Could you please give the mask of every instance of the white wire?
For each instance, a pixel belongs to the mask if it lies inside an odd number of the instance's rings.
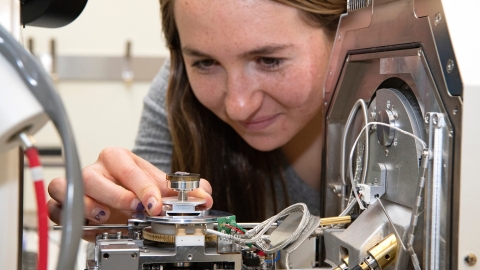
[[[310,221],[311,216],[306,205],[302,203],[297,203],[286,208],[276,215],[264,221],[242,235],[233,235],[227,234],[217,231],[211,229],[207,229],[206,232],[234,241],[241,244],[254,244],[267,253],[273,253],[285,247],[299,238],[305,228]],[[296,229],[290,236],[273,246],[267,247],[264,239],[266,236],[264,235],[272,226],[276,222],[280,219],[293,213],[297,213],[302,211],[303,215]]]
[[[399,131],[400,132],[411,137],[412,137],[421,143],[424,149],[428,148],[427,147],[427,144],[421,139],[415,135],[409,132],[403,130],[399,128],[392,125],[387,124],[380,122],[368,122],[362,129],[356,139],[352,147],[349,158],[349,166],[351,169],[353,157],[353,153],[358,142],[362,134],[365,130],[368,127],[372,125],[381,125],[389,127]],[[356,184],[354,181],[353,174],[352,170],[349,170],[352,187],[353,190],[357,201],[361,210],[364,210],[365,208],[362,203],[356,190]],[[368,151],[368,149],[365,150]]]

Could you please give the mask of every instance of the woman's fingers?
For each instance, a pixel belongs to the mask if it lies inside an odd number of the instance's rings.
[[[139,198],[150,215],[159,215],[162,209],[162,197],[159,185],[165,181],[165,174],[147,162],[127,150],[118,148],[109,148],[102,151],[100,155],[99,159],[109,176],[113,177],[118,183],[133,193],[135,197]],[[132,197],[125,193],[117,193],[115,198],[118,204],[132,204]],[[154,168],[156,172],[154,176],[150,171]]]
[[[145,210],[151,215],[159,215],[162,210],[162,196],[176,196],[177,192],[167,188],[166,174],[151,164],[126,149],[116,148],[107,148],[101,152],[98,161],[83,169],[85,216],[90,222],[96,224],[115,221],[122,223],[131,217],[131,213]],[[53,200],[48,201],[50,217],[55,222],[59,223],[67,185],[65,178],[55,178],[48,187],[48,191]],[[190,192],[190,196],[206,199],[205,207],[211,208],[213,201],[211,194],[212,189],[208,181],[201,179],[199,189]]]
[[[66,186],[66,180],[63,178],[55,178],[51,183],[48,188],[49,193],[52,198],[48,203],[49,215],[52,220],[58,224],[61,220],[61,214],[62,206],[65,194]],[[84,214],[85,218],[96,223],[105,223],[109,219],[110,215],[110,211],[109,207],[87,196],[84,196]]]
[[[199,188],[189,192],[189,196],[194,197],[201,198],[206,200],[205,206],[209,209],[212,207],[213,203],[213,199],[211,195],[212,189],[210,184],[207,180],[203,179],[201,179]]]
[[[55,223],[58,224],[60,224],[61,218],[62,205],[56,201],[52,199],[50,199],[47,203],[48,210],[49,214],[49,218]]]

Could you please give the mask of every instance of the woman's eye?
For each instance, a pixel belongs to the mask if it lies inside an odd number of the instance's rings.
[[[194,62],[192,66],[198,68],[198,69],[203,70],[208,69],[210,67],[214,66],[216,63],[216,61],[212,59],[206,59],[202,60],[199,60],[195,62]]]
[[[271,69],[273,69],[277,67],[282,63],[282,59],[278,58],[268,57],[262,57],[257,59],[257,62],[266,68]]]

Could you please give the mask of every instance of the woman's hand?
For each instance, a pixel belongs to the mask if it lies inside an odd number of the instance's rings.
[[[83,176],[84,190],[85,218],[94,223],[126,223],[128,218],[135,212],[146,210],[149,215],[159,215],[162,210],[162,196],[176,196],[176,192],[167,187],[166,174],[145,160],[137,156],[128,150],[119,148],[106,148],[100,154],[98,159],[95,163],[84,168],[82,172]],[[50,219],[59,225],[62,206],[66,190],[66,178],[54,178],[48,187],[48,191],[52,199],[48,201]],[[210,208],[213,203],[210,184],[202,178],[199,188],[189,193],[190,196],[206,199],[206,207]]]

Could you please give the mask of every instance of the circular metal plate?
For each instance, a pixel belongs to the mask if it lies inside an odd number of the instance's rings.
[[[150,216],[146,217],[147,220],[152,222],[170,224],[202,224],[213,223],[217,222],[217,219],[221,217],[231,216],[231,214],[226,212],[220,211],[210,210],[206,210],[204,215],[198,216]]]
[[[162,198],[162,202],[165,204],[169,204],[174,205],[172,204],[183,205],[194,205],[194,206],[206,203],[206,200],[204,199],[193,197],[188,197],[188,200],[186,201],[182,201],[177,198],[179,197],[165,197],[167,198]]]

